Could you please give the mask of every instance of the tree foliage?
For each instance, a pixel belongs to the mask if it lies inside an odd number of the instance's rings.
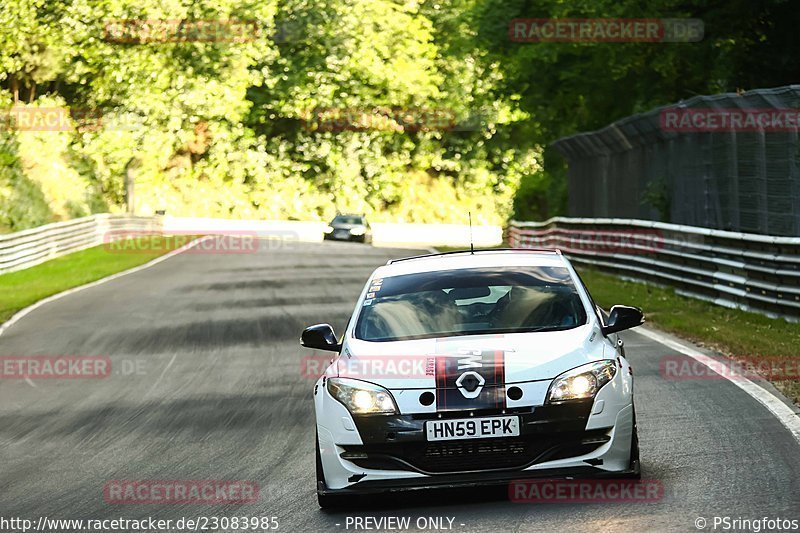
[[[134,177],[137,213],[256,218],[326,219],[338,211],[363,211],[376,220],[464,222],[468,210],[478,222],[501,223],[509,217],[542,218],[563,212],[566,195],[563,163],[550,157],[546,146],[560,136],[599,127],[624,116],[695,95],[792,83],[798,74],[797,33],[798,12],[790,1],[622,0],[231,0],[6,0],[0,13],[0,105],[5,123],[0,133],[0,229],[7,231],[96,212],[125,210],[125,176]],[[703,19],[707,35],[699,43],[521,43],[508,40],[508,25],[512,18],[622,17],[627,18],[690,17]],[[27,131],[9,118],[17,109],[70,109],[69,131]],[[184,38],[211,21],[224,30],[207,38]],[[125,40],[113,32],[125,28]]]

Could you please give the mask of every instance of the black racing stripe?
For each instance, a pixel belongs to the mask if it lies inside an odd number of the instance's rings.
[[[435,377],[437,405],[437,411],[462,410],[496,408],[505,408],[506,404],[505,391],[504,352],[496,350],[486,350],[484,351],[470,351],[463,354],[444,357],[437,357]],[[473,398],[466,397],[458,387],[457,380],[466,374],[462,384],[467,384],[478,375],[485,380],[478,395]]]

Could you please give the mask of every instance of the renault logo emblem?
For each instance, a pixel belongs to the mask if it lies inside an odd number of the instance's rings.
[[[485,383],[485,378],[475,371],[466,371],[454,382],[463,396],[468,399],[472,399],[479,396]]]

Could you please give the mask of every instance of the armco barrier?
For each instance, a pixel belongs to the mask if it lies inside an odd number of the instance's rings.
[[[325,224],[316,222],[236,220],[161,216],[153,217],[139,217],[120,215],[98,214],[74,220],[54,223],[6,235],[0,235],[0,274],[21,270],[63,255],[103,244],[112,234],[144,232],[184,234],[194,232],[205,234],[243,231],[256,232],[259,236],[304,241],[321,241]]]
[[[679,293],[711,301],[717,304],[751,310],[796,321],[800,319],[800,238],[749,234],[639,220],[566,218],[557,217],[541,223],[512,221],[506,229],[506,238],[512,247],[528,248],[537,247],[559,248],[576,263],[591,265],[628,278],[644,280],[675,287]],[[0,236],[0,274],[23,269],[66,254],[102,244],[105,235],[113,231],[184,232],[198,229],[204,232],[248,230],[265,235],[304,241],[321,241],[325,223],[290,221],[237,221],[233,220],[169,217],[137,217],[121,215],[99,214],[65,222],[61,222]],[[469,241],[469,226],[410,224],[375,224],[373,238],[376,244],[467,246]],[[472,234],[476,246],[489,246],[500,243],[500,228],[475,226]]]
[[[63,255],[102,244],[104,235],[111,231],[160,231],[160,220],[156,218],[103,214],[98,214],[65,222],[58,222],[6,235],[0,235],[0,274],[24,269]]]
[[[506,230],[506,238],[511,247],[526,248],[544,247],[558,248],[576,264],[590,265],[628,278],[649,281],[673,287],[682,294],[711,301],[717,304],[783,317],[793,321],[800,321],[800,238],[758,235],[631,219],[593,219],[556,217],[541,223],[511,221]]]

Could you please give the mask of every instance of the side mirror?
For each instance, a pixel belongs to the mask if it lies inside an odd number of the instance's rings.
[[[618,332],[642,325],[644,322],[644,316],[641,309],[635,307],[620,305],[614,305],[611,309],[606,325],[601,328],[604,335]]]
[[[341,344],[338,342],[333,329],[329,324],[318,324],[307,327],[302,333],[300,342],[303,347],[337,352],[341,350]]]

